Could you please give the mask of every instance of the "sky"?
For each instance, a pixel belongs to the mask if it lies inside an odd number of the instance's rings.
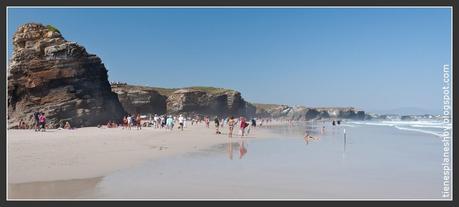
[[[24,23],[33,22],[56,26],[67,40],[76,42],[85,47],[88,52],[99,56],[107,68],[110,81],[119,81],[131,84],[163,87],[212,86],[238,90],[248,102],[311,106],[352,106],[369,112],[413,108],[432,113],[440,113],[442,108],[443,64],[451,64],[451,10],[447,8],[8,8],[8,56],[12,53],[12,37],[17,28]]]

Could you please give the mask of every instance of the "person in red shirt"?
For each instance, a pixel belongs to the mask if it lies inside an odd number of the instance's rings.
[[[241,137],[243,137],[245,133],[245,129],[248,125],[246,122],[246,121],[245,117],[241,116],[239,120],[240,123]]]
[[[42,114],[39,116],[40,129],[43,129],[41,130],[46,131],[46,117],[44,113],[40,113]]]

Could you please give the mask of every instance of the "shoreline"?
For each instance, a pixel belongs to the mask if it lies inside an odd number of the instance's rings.
[[[176,128],[172,131],[150,127],[145,127],[140,130],[133,129],[88,127],[71,130],[62,130],[50,129],[45,132],[36,132],[32,130],[8,130],[8,142],[7,146],[8,154],[8,170],[7,179],[8,184],[18,184],[38,182],[56,181],[102,177],[116,171],[132,167],[153,159],[158,159],[200,150],[208,148],[214,145],[228,142],[227,125],[221,130],[223,134],[215,135],[215,127],[206,128],[202,122],[201,124],[190,126],[181,131]],[[275,135],[263,126],[253,129],[247,138],[263,139]],[[240,138],[237,127],[234,128],[232,142],[237,142]],[[280,125],[282,123],[274,123],[270,126]]]

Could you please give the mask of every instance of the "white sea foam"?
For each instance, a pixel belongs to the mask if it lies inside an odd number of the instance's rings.
[[[350,124],[339,124],[342,126],[346,127],[350,127],[354,128],[355,127],[360,127],[358,125]]]
[[[396,126],[394,127],[400,130],[413,131],[429,134],[430,134],[440,137],[442,137],[442,134],[441,133],[432,131],[419,129],[411,128]]]
[[[440,129],[443,129],[447,127],[451,127],[451,124],[445,124],[438,120],[428,120],[410,121],[406,121],[392,120],[390,121],[358,121],[348,122],[349,124],[362,125],[381,126],[385,126],[394,127],[400,130],[420,132],[420,133],[431,134],[437,136],[442,136],[442,130]]]

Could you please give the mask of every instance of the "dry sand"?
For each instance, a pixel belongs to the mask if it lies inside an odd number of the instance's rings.
[[[186,127],[184,131],[177,130],[169,131],[147,127],[141,130],[116,128],[112,129],[91,127],[72,130],[49,130],[45,132],[35,132],[31,130],[8,130],[8,184],[33,182],[93,178],[106,175],[117,170],[128,168],[148,160],[204,149],[213,145],[227,142],[227,126],[221,131],[225,134],[216,135],[214,127],[207,128],[203,124]],[[252,131],[248,138],[263,138],[273,136],[265,129],[258,128]],[[235,142],[239,139],[235,135],[233,141]]]

